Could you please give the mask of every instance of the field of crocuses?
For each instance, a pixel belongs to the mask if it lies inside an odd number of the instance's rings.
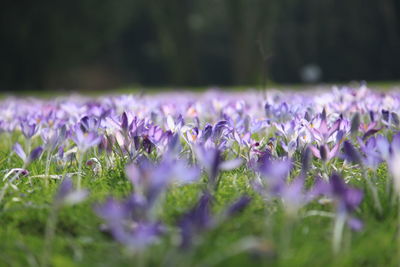
[[[0,266],[286,266],[398,266],[400,258],[400,118],[400,91],[373,91],[363,86],[359,88],[347,87],[316,91],[263,91],[191,93],[187,92],[87,97],[77,95],[50,99],[24,98],[6,98],[0,101],[0,224]]]

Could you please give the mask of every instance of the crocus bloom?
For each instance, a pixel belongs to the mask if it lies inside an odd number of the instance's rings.
[[[178,224],[181,230],[181,248],[188,248],[191,244],[194,236],[207,229],[212,227],[213,221],[211,213],[211,206],[212,196],[206,191],[201,197],[195,207],[185,214]]]
[[[359,127],[360,131],[363,132],[363,137],[364,141],[366,139],[370,136],[376,133],[382,129],[382,127],[377,127],[378,123],[377,121],[373,121],[369,123],[361,123]]]
[[[327,118],[321,118],[318,128],[313,127],[312,124],[308,127],[313,136],[320,144],[324,144],[327,143],[329,137],[331,137],[334,133],[338,131],[341,123],[341,119],[336,120],[330,128],[326,119]]]
[[[74,141],[78,148],[82,153],[86,152],[88,149],[99,144],[101,140],[101,138],[97,133],[92,131],[90,132],[84,132],[80,126],[81,125],[77,125],[74,129],[71,137],[73,141]]]
[[[328,161],[332,159],[338,155],[340,146],[341,145],[340,143],[336,143],[332,148],[331,150],[327,144],[326,144],[319,146],[319,148],[313,145],[310,145],[309,148],[314,156],[324,161]]]
[[[13,147],[14,152],[23,160],[25,165],[26,165],[39,158],[43,151],[43,147],[39,146],[33,149],[29,155],[28,157],[19,143],[16,143]]]
[[[316,192],[323,195],[333,198],[335,202],[336,206],[336,210],[339,216],[343,216],[350,227],[355,230],[361,230],[362,226],[362,222],[358,219],[352,216],[352,212],[359,206],[363,198],[363,194],[361,190],[355,188],[347,185],[344,181],[342,177],[336,173],[333,173],[329,179],[329,183],[324,182],[321,180],[317,185]]]
[[[21,128],[22,132],[27,139],[29,139],[31,138],[37,133],[38,129],[37,125],[34,123],[28,122],[30,121],[26,121],[21,123]]]
[[[203,147],[199,146],[196,149],[196,155],[200,165],[204,167],[209,176],[209,180],[210,184],[215,185],[220,171],[223,170],[231,170],[237,168],[242,164],[242,160],[238,158],[231,160],[223,161],[221,153],[218,149],[207,149]]]
[[[74,189],[73,183],[71,178],[68,176],[64,178],[64,179],[60,185],[57,193],[55,197],[55,201],[56,205],[60,206],[61,205],[73,205],[81,202],[85,199],[86,199],[88,195],[88,191],[84,190],[78,190]]]
[[[199,176],[199,170],[195,167],[188,166],[185,162],[181,161],[166,159],[156,165],[152,163],[147,159],[141,158],[137,164],[131,164],[126,167],[126,174],[134,186],[135,193],[142,195],[146,200],[150,209],[162,192],[166,190],[168,186],[174,183],[181,184],[185,184],[193,182],[197,180]]]
[[[164,233],[165,229],[161,223],[157,221],[150,221],[144,215],[140,215],[146,213],[140,197],[139,198],[134,193],[131,197],[123,201],[118,201],[110,198],[103,204],[96,207],[96,213],[106,221],[108,229],[116,240],[135,250],[141,250],[156,242],[160,236]]]

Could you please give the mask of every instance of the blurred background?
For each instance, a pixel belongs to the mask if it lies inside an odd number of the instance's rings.
[[[396,0],[170,0],[73,0],[66,1],[48,0],[3,1],[0,10],[0,89],[5,90],[79,89],[103,89],[127,86],[227,86],[238,85],[261,86],[270,83],[292,83],[345,82],[353,80],[383,81],[400,79],[400,1]]]

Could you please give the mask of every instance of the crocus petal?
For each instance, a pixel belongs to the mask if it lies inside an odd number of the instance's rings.
[[[356,218],[352,217],[347,220],[348,227],[349,226],[352,230],[357,231],[361,231],[363,228],[363,222],[360,220]]]
[[[26,162],[27,158],[26,154],[23,149],[21,145],[19,143],[15,143],[13,147],[13,151],[25,162]]]
[[[327,134],[328,134],[328,138],[329,137],[339,129],[341,122],[341,120],[339,119],[336,121],[335,122],[329,130]]]
[[[243,211],[249,204],[251,201],[251,197],[250,197],[246,195],[244,196],[242,196],[229,206],[227,210],[227,214],[228,216],[232,216]]]
[[[396,151],[400,151],[400,132],[396,134],[393,137],[391,145],[392,149],[392,150]]]
[[[344,154],[347,160],[348,160],[356,164],[362,164],[362,158],[360,154],[349,141],[345,141],[343,146],[344,150]]]
[[[335,144],[331,151],[328,152],[328,160],[332,159],[333,158],[338,154],[340,146],[340,143],[336,143],[338,144]]]
[[[30,155],[29,156],[28,161],[31,162],[35,160],[40,157],[43,151],[43,148],[40,146],[37,147],[31,151]]]
[[[312,145],[310,145],[309,148],[314,156],[320,159],[321,159],[321,155],[319,149],[316,147]]]
[[[311,166],[312,156],[312,152],[310,148],[311,147],[305,147],[307,148],[303,151],[301,160],[302,166],[302,172],[305,173],[309,170]]]

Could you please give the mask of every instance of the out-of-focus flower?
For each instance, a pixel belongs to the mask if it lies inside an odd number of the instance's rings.
[[[211,213],[211,206],[212,196],[206,192],[201,197],[195,207],[193,208],[184,215],[178,224],[181,230],[181,248],[189,248],[191,244],[194,237],[201,232],[211,227],[214,222],[213,221]]]
[[[182,249],[187,249],[191,247],[196,240],[202,233],[215,227],[227,220],[243,211],[249,204],[251,200],[250,196],[243,195],[237,199],[222,212],[222,216],[213,215],[211,212],[211,206],[213,202],[213,198],[211,194],[207,191],[203,192],[203,193],[194,207],[184,214],[178,223],[181,233],[181,243],[180,245]]]
[[[391,154],[389,158],[388,156],[388,163],[389,169],[393,177],[394,187],[397,193],[400,195],[400,163],[399,165],[400,159],[400,132],[393,137],[393,139],[391,145]],[[381,150],[385,150],[387,145],[385,142],[382,146],[385,148],[381,148]]]
[[[50,128],[42,128],[40,132],[41,139],[42,139],[45,150],[52,152],[63,142],[64,142],[67,134],[66,126],[64,125],[63,125],[56,129]]]
[[[196,155],[199,162],[202,167],[204,167],[209,177],[208,178],[211,185],[216,185],[218,176],[220,171],[227,170],[231,170],[237,168],[241,166],[243,162],[241,159],[235,159],[231,160],[223,161],[222,156],[220,150],[211,148],[212,149],[207,149],[203,147],[199,146],[196,149]]]
[[[31,138],[37,133],[38,129],[37,125],[34,123],[28,121],[24,121],[20,123],[21,129],[21,130],[25,138],[29,139]]]
[[[227,208],[226,213],[227,216],[232,216],[241,212],[249,205],[252,199],[251,197],[247,195],[244,195],[240,197],[233,203]]]
[[[308,127],[314,138],[320,144],[325,144],[329,141],[328,140],[334,133],[338,131],[340,127],[341,121],[340,119],[336,120],[329,128],[326,116],[325,114],[324,117],[321,113],[321,117],[318,128],[312,126],[314,125],[312,124]]]
[[[385,150],[390,148],[387,148],[383,147],[385,146],[384,141],[378,136],[377,138],[373,137],[369,138],[364,143],[361,138],[357,138],[362,152],[363,154],[362,160],[364,165],[374,170],[376,170],[378,166],[383,160],[383,159],[387,157],[386,153],[389,153],[388,149],[387,152]]]
[[[19,143],[15,143],[13,147],[13,151],[23,160],[25,166],[26,165],[27,165],[41,156],[43,149],[41,146],[39,146],[33,149],[29,155],[27,156],[21,145]]]
[[[275,161],[267,160],[262,164],[260,169],[263,179],[257,182],[257,181],[253,183],[254,189],[262,195],[267,200],[272,197],[280,199],[288,215],[295,216],[298,210],[312,200],[315,194],[313,194],[314,190],[306,190],[304,183],[304,175],[301,175],[290,182],[287,178],[292,167],[291,162],[287,160],[283,161]]]
[[[146,213],[142,198],[134,194],[131,197],[123,201],[118,201],[114,199],[110,198],[104,203],[95,207],[96,213],[107,222],[107,230],[110,231],[113,236],[116,240],[129,247],[136,250],[141,250],[158,241],[159,237],[165,232],[165,228],[159,221],[151,221],[142,214]]]
[[[356,164],[364,165],[363,164],[363,160],[361,155],[349,141],[345,141],[343,147],[344,155],[347,160]]]
[[[349,226],[354,230],[361,230],[363,225],[361,221],[356,218],[352,216],[352,212],[359,206],[363,198],[363,192],[360,190],[350,186],[346,185],[342,177],[336,173],[333,173],[329,179],[329,183],[324,182],[321,180],[317,185],[316,192],[323,195],[327,196],[333,199],[336,205],[336,209],[339,216],[344,216]]]
[[[126,167],[126,174],[134,186],[135,192],[145,198],[150,208],[155,202],[162,192],[164,192],[170,184],[176,183],[181,185],[184,184],[191,183],[197,180],[199,176],[199,172],[198,168],[189,166],[183,161],[165,159],[160,163],[156,165],[146,159],[142,159],[136,164],[131,164]]]
[[[377,121],[373,121],[369,123],[360,123],[359,130],[363,133],[363,137],[361,137],[365,140],[370,136],[374,135],[376,133],[382,129],[382,127],[380,128],[376,126],[378,126],[378,122]]]
[[[74,141],[78,148],[80,152],[84,153],[85,152],[90,148],[99,144],[101,140],[101,138],[97,133],[92,131],[90,132],[85,132],[83,131],[81,126],[80,125],[76,125],[76,126],[72,132],[72,134],[71,139]]]
[[[55,197],[55,202],[57,206],[64,205],[73,205],[81,202],[86,199],[88,195],[88,191],[86,190],[78,190],[74,189],[73,183],[71,178],[68,176],[64,178],[64,179],[60,185],[57,193]]]
[[[331,150],[327,144],[326,144],[319,146],[319,148],[313,145],[310,145],[309,148],[314,156],[325,161],[329,161],[338,155],[340,148],[341,143],[336,143],[332,148]]]
[[[310,148],[308,147],[306,147],[303,151],[301,159],[301,172],[303,175],[307,173],[307,171],[311,168],[312,162],[312,153]]]

